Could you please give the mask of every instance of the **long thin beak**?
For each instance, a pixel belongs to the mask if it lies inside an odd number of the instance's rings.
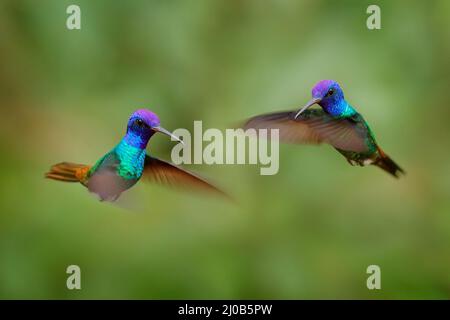
[[[172,140],[177,141],[184,145],[184,142],[176,136],[169,131],[160,126],[156,126],[158,127],[152,127],[152,128],[154,131],[162,133],[171,137]]]
[[[313,105],[320,102],[322,100],[319,98],[313,98],[303,107],[298,111],[294,118],[296,119],[307,109]]]

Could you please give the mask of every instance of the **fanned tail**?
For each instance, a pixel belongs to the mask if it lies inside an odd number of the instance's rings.
[[[45,174],[45,177],[51,179],[60,181],[71,182],[79,182],[83,183],[85,179],[90,168],[89,165],[78,164],[66,162],[62,162],[54,165],[51,167],[50,171]]]
[[[379,148],[379,152],[380,156],[373,164],[379,167],[392,175],[397,178],[399,178],[402,174],[406,174],[404,170],[398,165],[387,155],[380,149]]]

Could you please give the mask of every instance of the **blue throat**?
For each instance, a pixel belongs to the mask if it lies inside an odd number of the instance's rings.
[[[124,138],[122,139],[121,144],[124,142],[125,143],[129,146],[143,150],[145,149],[149,141],[149,140],[153,134],[153,132],[145,133],[137,133],[130,130],[126,133],[126,134]]]
[[[136,134],[135,132],[129,131],[117,146],[116,145],[115,151],[119,158],[120,162],[118,169],[117,169],[120,176],[126,179],[139,179],[143,172],[146,154],[146,147],[149,140],[153,133],[142,135],[144,134]]]
[[[357,113],[355,109],[349,104],[347,102],[345,99],[336,99],[338,100],[322,101],[320,104],[324,109],[326,112],[335,117],[348,117],[356,114]]]

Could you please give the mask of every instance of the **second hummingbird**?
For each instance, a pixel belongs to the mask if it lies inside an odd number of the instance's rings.
[[[279,129],[280,141],[292,143],[307,143],[312,144],[327,143],[331,145],[344,156],[351,165],[375,165],[396,177],[405,172],[378,146],[373,133],[365,119],[345,100],[343,91],[337,82],[332,80],[322,80],[315,85],[312,90],[312,99],[302,108],[298,111],[286,111],[256,116],[248,120],[244,126],[245,128],[266,129]],[[315,104],[319,105],[322,109],[308,109]]]

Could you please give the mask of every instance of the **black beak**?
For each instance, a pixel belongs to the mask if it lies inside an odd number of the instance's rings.
[[[295,119],[296,119],[307,109],[313,105],[320,102],[322,100],[319,98],[313,98],[304,106],[298,111],[294,118]]]

